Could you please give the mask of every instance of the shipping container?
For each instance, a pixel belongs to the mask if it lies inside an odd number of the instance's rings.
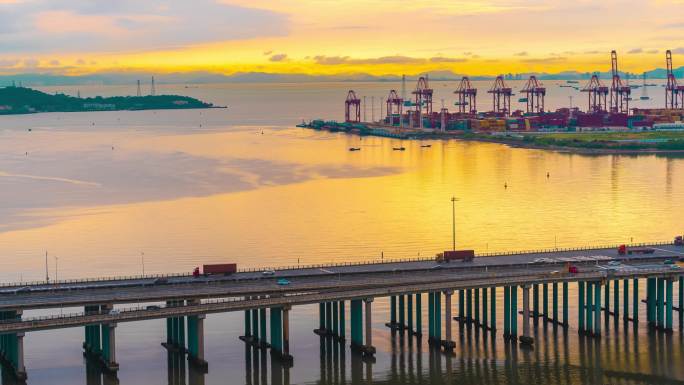
[[[237,271],[237,265],[234,263],[227,264],[203,264],[203,274],[208,275],[222,274],[226,275],[236,273]]]
[[[448,251],[444,251],[443,256],[444,260],[447,262],[454,260],[461,260],[465,262],[474,260],[475,255],[474,250],[450,250]]]

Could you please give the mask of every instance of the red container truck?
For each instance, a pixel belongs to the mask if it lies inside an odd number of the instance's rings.
[[[204,276],[215,275],[221,275],[219,274],[228,275],[233,274],[237,272],[237,265],[234,263],[230,263],[228,264],[204,264],[202,268],[202,273]],[[193,272],[193,276],[197,277],[200,275],[200,271],[199,267],[196,267]]]
[[[443,256],[443,261],[448,262],[455,260],[459,260],[464,262],[468,262],[473,260],[475,256],[474,250],[451,250],[447,251],[444,251]]]

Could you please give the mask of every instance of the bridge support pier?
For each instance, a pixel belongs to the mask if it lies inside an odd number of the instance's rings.
[[[632,317],[634,324],[638,323],[639,309],[639,280],[638,278],[634,278],[633,285],[633,313]]]
[[[465,320],[465,291],[463,290],[458,290],[459,300],[458,316],[458,320],[462,326]]]
[[[487,288],[483,288],[482,291],[482,318],[481,327],[485,330],[489,329],[488,328],[488,292]]]
[[[251,310],[245,310],[244,313],[244,335],[239,337],[241,340],[247,343],[251,343],[252,337],[252,325],[251,314],[252,314]]]
[[[665,303],[666,301],[665,316],[665,331],[671,332],[673,328],[673,319],[672,315],[673,309],[673,278],[669,277],[665,278],[666,282],[666,298]]]
[[[396,309],[397,305],[397,297],[395,296],[391,296],[390,299],[390,322],[385,325],[391,329],[395,329],[397,326],[397,313]]]
[[[503,309],[504,317],[504,328],[503,335],[504,339],[508,339],[510,335],[510,286],[504,286],[504,311]]]
[[[345,306],[345,302],[344,300],[337,302],[337,305],[339,309],[339,331],[337,337],[338,340],[342,342],[345,341],[346,337],[346,323]]]
[[[679,309],[678,314],[679,312],[679,327],[680,329],[684,328],[684,277],[680,276],[678,279],[678,290],[679,296],[678,294]]]
[[[543,282],[542,287],[542,309],[543,313],[542,317],[544,322],[547,322],[549,318],[548,315],[549,315],[548,306],[548,284]]]
[[[491,287],[490,290],[490,309],[491,307],[490,316],[490,330],[495,333],[496,329],[496,287]]]
[[[569,302],[568,304],[569,297],[569,293],[568,282],[563,282],[562,284],[563,296],[563,326],[566,330],[569,326]]]
[[[24,344],[23,340],[25,333],[11,333],[11,334],[0,335],[0,360],[3,366],[9,370],[11,374],[17,381],[21,382],[25,381],[27,377],[24,360]],[[0,320],[17,320],[22,318],[22,310],[16,311],[0,311]]]
[[[594,327],[593,322],[594,324],[594,315],[593,317],[594,305],[593,306],[594,298],[593,290],[594,282],[587,282],[586,285],[586,311],[585,309],[586,315],[586,328],[585,333],[589,335],[593,334]]]
[[[578,332],[581,334],[585,333],[586,329],[585,328],[585,317],[586,313],[585,306],[585,282],[579,280],[578,285]]]
[[[613,314],[615,318],[615,319],[619,319],[620,311],[619,301],[620,285],[620,280],[617,279],[613,281]],[[624,286],[623,289],[624,291]]]
[[[518,317],[517,294],[517,286],[511,286],[510,291],[511,289],[510,296],[511,308],[510,317],[511,327],[510,334],[509,338],[513,340],[517,340],[518,336],[518,332],[517,323]]]
[[[466,289],[466,322],[469,326],[473,321],[472,306],[473,305],[472,300],[472,289]]]
[[[451,300],[453,292],[454,291],[448,290],[444,291],[445,299],[445,339],[440,342],[446,352],[454,351],[455,343],[452,339],[452,305]]]
[[[601,289],[603,283],[599,282],[594,283],[595,288],[594,293],[595,293],[594,314],[595,319],[594,322],[594,331],[593,335],[598,338],[601,334]]]
[[[551,321],[553,322],[554,326],[558,324],[559,324],[558,311],[558,284],[559,283],[556,282],[552,283],[552,316]]]
[[[475,327],[479,327],[480,325],[480,292],[479,288],[475,288],[474,290],[473,288],[474,305],[473,312],[474,310],[473,319],[473,323]]]
[[[398,327],[401,331],[402,330],[406,328],[405,318],[405,296],[401,294],[398,298]]]
[[[83,344],[84,356],[88,359],[96,361],[106,372],[114,373],[118,371],[119,365],[116,361],[116,337],[115,333],[116,323],[110,324],[85,325],[85,340]],[[105,314],[109,313],[113,307],[110,303],[103,305],[91,305],[85,306],[85,313]]]
[[[530,303],[529,295],[530,285],[522,285],[523,295],[523,334],[520,338],[520,344],[528,347],[533,345],[534,340],[530,334]]]
[[[407,294],[409,295],[406,295],[407,303],[407,326],[408,334],[409,336],[413,334],[414,334],[413,307],[413,297],[411,294]]]
[[[197,368],[204,372],[208,371],[208,364],[204,359],[204,320],[206,316],[203,314],[197,315],[187,316],[187,332],[188,340],[187,345],[188,361]],[[193,302],[187,301],[191,304],[199,304],[198,300],[191,301]]]
[[[422,293],[416,293],[415,297],[416,305],[415,311],[416,323],[416,328],[415,333],[418,337],[422,335]]]
[[[166,319],[167,329],[167,337],[166,342],[162,343],[162,345],[171,351],[184,353],[186,351],[185,346],[185,317],[171,317]],[[167,307],[183,306],[184,301],[180,300],[181,301],[167,301]]]
[[[534,284],[532,285],[533,289],[533,312],[532,316],[535,318],[535,322],[536,322],[536,318],[540,316],[539,303],[539,284]]]
[[[289,353],[289,307],[275,307],[270,309],[270,319],[271,341],[270,339],[271,353],[272,357],[276,358],[285,363],[292,364],[293,358]],[[331,306],[335,305],[335,309],[337,309],[337,303],[331,303]]]
[[[622,313],[623,320],[626,324],[629,320],[629,280],[624,278],[623,283],[622,294],[623,296]]]
[[[373,298],[364,298],[365,308],[365,326],[366,332],[365,337],[365,343],[363,351],[364,355],[370,356],[374,355],[376,351],[375,347],[372,344],[372,306]]]
[[[656,325],[656,278],[647,278],[647,296],[646,300],[647,304],[647,320],[649,327],[655,327]]]

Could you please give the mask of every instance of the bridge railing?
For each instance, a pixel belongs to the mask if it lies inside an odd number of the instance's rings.
[[[267,266],[238,269],[238,273],[249,273],[262,272],[266,270],[273,270],[284,271],[341,267],[388,264],[401,263],[435,261],[435,255],[427,257],[387,258],[378,259],[374,256],[367,259],[346,262],[280,266],[272,267]],[[45,285],[55,286],[104,282],[112,282],[128,280],[147,280],[161,278],[168,278],[191,277],[191,273],[167,273],[163,274],[116,276],[112,276],[89,278],[81,278],[52,281],[32,281],[0,283],[0,288]],[[575,252],[608,249],[617,249],[620,245],[601,245],[571,248],[552,248],[502,252],[495,252],[475,253],[476,257],[491,257],[562,252]],[[630,243],[627,247],[639,247],[672,245],[672,241],[659,241],[644,243]],[[357,259],[366,257],[353,257]]]

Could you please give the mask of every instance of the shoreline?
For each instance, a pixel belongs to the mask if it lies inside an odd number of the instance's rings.
[[[301,124],[297,127],[330,132],[341,132],[361,137],[366,136],[384,137],[403,140],[458,140],[502,144],[514,148],[520,148],[544,150],[583,155],[606,155],[610,154],[627,155],[644,155],[648,154],[673,155],[684,154],[684,149],[669,149],[647,148],[632,149],[620,148],[594,148],[539,144],[519,139],[489,136],[477,133],[455,132],[444,133],[432,131],[420,131],[408,130],[394,127],[376,126],[367,127],[363,130],[356,127],[341,129],[329,127],[315,127],[305,124]],[[389,129],[394,132],[387,131]]]

